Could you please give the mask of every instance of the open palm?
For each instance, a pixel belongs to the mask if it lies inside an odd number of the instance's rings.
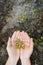
[[[33,39],[32,38],[28,38],[30,37],[25,33],[23,31],[22,36],[24,33],[24,37],[23,38],[27,39],[23,41],[25,41],[24,45],[25,43],[25,48],[23,49],[21,49],[20,54],[21,61],[28,60],[30,57],[33,51]]]
[[[14,41],[13,43],[11,38],[9,38],[7,48],[7,50],[9,57],[11,60],[16,62],[16,64],[19,58],[19,50],[15,48],[15,46]]]

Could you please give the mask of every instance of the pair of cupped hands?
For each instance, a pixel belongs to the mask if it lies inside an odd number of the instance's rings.
[[[31,65],[30,62],[30,57],[33,51],[33,39],[29,37],[27,33],[23,31],[22,32],[18,31],[15,31],[10,39],[10,36],[7,43],[7,50],[10,60],[10,61],[13,63],[8,65],[16,65],[19,59],[20,58],[22,65]],[[15,47],[15,40],[18,39],[19,39],[24,42],[25,46],[25,48],[23,50],[22,48],[18,49]]]

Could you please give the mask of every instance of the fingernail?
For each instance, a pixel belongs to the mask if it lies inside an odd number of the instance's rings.
[[[33,38],[30,39],[33,41]]]
[[[10,41],[10,36],[9,39]]]

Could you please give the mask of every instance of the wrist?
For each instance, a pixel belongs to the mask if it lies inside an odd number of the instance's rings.
[[[10,58],[10,64],[12,65],[16,65],[17,63],[16,59]]]
[[[22,63],[22,65],[31,65],[30,59],[26,60],[25,59]]]

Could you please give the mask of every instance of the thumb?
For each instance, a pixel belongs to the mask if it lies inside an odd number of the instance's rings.
[[[12,42],[10,37],[9,36],[7,44],[7,48],[12,46]]]

